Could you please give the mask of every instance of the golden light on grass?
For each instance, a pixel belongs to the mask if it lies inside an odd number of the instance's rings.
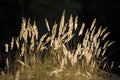
[[[43,34],[41,38],[39,40],[38,37],[38,32],[39,32],[35,21],[33,25],[30,24],[30,19],[28,19],[28,21],[24,18],[22,18],[22,21],[20,34],[17,38],[13,37],[11,43],[10,47],[11,49],[10,50],[7,43],[5,46],[5,52],[11,52],[14,48],[15,44],[17,48],[15,52],[11,54],[17,54],[18,56],[15,55],[15,60],[17,64],[14,64],[14,66],[19,66],[16,72],[15,80],[21,80],[25,74],[26,73],[30,73],[29,74],[34,77],[29,77],[29,79],[39,79],[35,77],[37,77],[41,78],[40,76],[44,74],[43,78],[45,79],[45,80],[51,78],[49,77],[54,77],[53,80],[55,80],[58,75],[61,76],[63,75],[60,73],[67,74],[67,76],[72,78],[70,73],[74,72],[77,74],[73,74],[73,76],[77,76],[76,79],[79,80],[79,79],[83,80],[87,79],[88,80],[93,80],[94,76],[98,74],[95,74],[96,69],[98,72],[99,70],[100,65],[99,60],[105,60],[104,56],[106,51],[108,47],[114,43],[114,41],[112,42],[106,39],[110,32],[106,32],[106,28],[102,29],[102,25],[101,27],[97,29],[95,25],[96,21],[96,19],[94,19],[90,27],[85,30],[85,23],[82,24],[81,27],[78,24],[78,16],[75,17],[75,20],[72,15],[71,15],[69,20],[67,24],[65,21],[65,11],[64,11],[61,18],[59,27],[57,23],[56,23],[51,27],[48,22],[46,18],[45,20],[47,29],[48,29],[48,33]],[[80,29],[78,33],[77,34],[75,33],[79,27],[80,27]],[[22,66],[23,72],[19,71]],[[102,66],[105,67],[106,63]],[[81,35],[83,35],[83,38],[81,38]],[[8,64],[10,67],[12,64]],[[29,66],[29,69],[25,66]],[[11,61],[9,60],[8,59],[8,63]],[[73,45],[74,41],[76,41],[75,44],[74,43]],[[30,70],[31,68],[31,71],[27,71]],[[45,78],[44,76],[46,76],[46,79]],[[51,28],[52,30],[49,29]],[[82,33],[85,32],[84,34]],[[74,45],[75,47],[72,46]],[[12,53],[7,53],[10,54]],[[41,71],[44,70],[43,72]]]

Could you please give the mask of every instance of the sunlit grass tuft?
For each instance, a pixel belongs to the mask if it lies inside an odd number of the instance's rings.
[[[28,19],[28,22],[24,17],[22,20],[20,35],[17,37],[13,37],[11,43],[12,44],[6,44],[5,47],[5,51],[7,56],[6,61],[7,66],[6,67],[6,72],[0,72],[2,73],[1,78],[3,80],[7,79],[12,80],[106,80],[107,77],[102,73],[105,71],[101,70],[105,68],[106,61],[105,63],[106,57],[104,57],[104,56],[108,47],[112,44],[114,43],[114,41],[112,42],[106,39],[110,32],[105,31],[108,28],[104,28],[101,26],[100,28],[96,29],[95,22],[96,24],[96,19],[94,19],[90,27],[86,29],[85,28],[85,23],[83,23],[81,27],[79,27],[78,22],[78,16],[74,17],[76,18],[74,19],[71,14],[69,21],[66,24],[65,17],[65,11],[64,11],[60,21],[60,24],[55,23],[50,31],[50,27],[48,22],[46,18],[45,20],[48,31],[48,33],[43,34],[43,35],[39,40],[38,37],[38,32],[39,32],[35,21],[33,25],[30,24],[30,19]],[[100,68],[101,64],[104,67]]]

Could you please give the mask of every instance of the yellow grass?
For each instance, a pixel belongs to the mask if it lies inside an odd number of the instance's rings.
[[[79,27],[78,22],[78,15],[74,20],[71,14],[69,21],[67,22],[69,23],[65,23],[65,11],[64,11],[61,18],[59,27],[56,22],[53,26],[54,27],[50,27],[48,22],[45,18],[47,29],[48,29],[48,33],[44,34],[43,35],[39,40],[38,37],[38,32],[39,32],[35,21],[33,26],[30,23],[30,19],[28,19],[28,22],[24,17],[22,20],[20,35],[17,37],[13,37],[10,45],[9,45],[7,44],[5,46],[5,51],[10,55],[15,54],[14,56],[15,58],[10,57],[8,56],[6,60],[7,66],[7,72],[1,72],[5,74],[5,75],[0,78],[3,80],[7,79],[12,80],[21,80],[25,79],[30,80],[50,80],[48,79],[57,80],[55,79],[62,80],[69,80],[70,78],[73,80],[103,80],[100,67],[101,64],[104,64],[102,60],[105,60],[104,55],[107,49],[110,45],[114,43],[106,39],[110,32],[106,32],[107,27],[103,29],[101,26],[97,31],[96,26],[95,28],[96,19],[93,20],[91,27],[86,30],[85,29],[85,25],[84,21],[82,25],[80,28],[79,32],[75,33]],[[14,64],[9,60],[14,59],[15,64]],[[85,37],[81,38],[82,34]],[[52,30],[49,29],[52,28]],[[12,51],[15,50],[14,52]],[[11,68],[16,68],[14,69]]]

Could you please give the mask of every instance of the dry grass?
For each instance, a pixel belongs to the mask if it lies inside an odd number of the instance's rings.
[[[76,15],[75,20],[71,15],[68,23],[65,23],[65,12],[64,10],[59,26],[56,22],[53,26],[51,31],[50,28],[48,21],[45,18],[47,29],[48,29],[48,33],[44,34],[39,40],[38,37],[38,31],[37,26],[35,21],[33,26],[30,24],[30,20],[29,18],[27,22],[25,18],[22,19],[22,22],[20,34],[17,38],[13,37],[10,45],[6,44],[5,47],[5,51],[8,55],[6,59],[7,68],[7,72],[0,72],[2,73],[1,78],[3,80],[7,79],[12,80],[40,80],[57,80],[86,80],[103,80],[103,77],[101,73],[103,71],[99,68],[101,64],[105,65],[104,61],[106,57],[104,57],[106,51],[109,46],[115,42],[111,42],[105,38],[110,34],[110,32],[106,32],[107,27],[103,29],[101,26],[98,30],[95,26],[96,19],[92,22],[91,27],[86,30],[83,28],[85,28],[85,24],[83,23],[79,30],[78,22],[78,18]],[[84,36],[83,38],[80,36]]]

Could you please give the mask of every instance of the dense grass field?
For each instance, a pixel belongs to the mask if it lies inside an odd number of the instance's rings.
[[[81,26],[79,25],[78,24],[78,16],[74,17],[70,16],[69,21],[65,22],[65,11],[64,11],[61,18],[60,23],[57,24],[56,21],[53,26],[49,26],[47,19],[45,19],[46,24],[46,28],[49,31],[39,38],[38,33],[39,32],[35,21],[33,25],[31,25],[30,20],[30,19],[26,20],[24,17],[22,20],[21,28],[20,33],[18,37],[12,37],[11,42],[10,44],[5,43],[5,50],[6,60],[5,58],[6,68],[2,70],[1,69],[0,79],[3,80],[108,80],[109,73],[103,69],[106,69],[106,66],[109,66],[109,68],[112,68],[112,65],[107,65],[107,57],[104,56],[109,46],[110,46],[115,42],[113,41],[109,41],[107,37],[110,33],[111,32],[107,32],[107,28],[103,28],[101,25],[99,28],[95,25],[96,19],[93,20],[90,27],[86,27],[84,22]]]

